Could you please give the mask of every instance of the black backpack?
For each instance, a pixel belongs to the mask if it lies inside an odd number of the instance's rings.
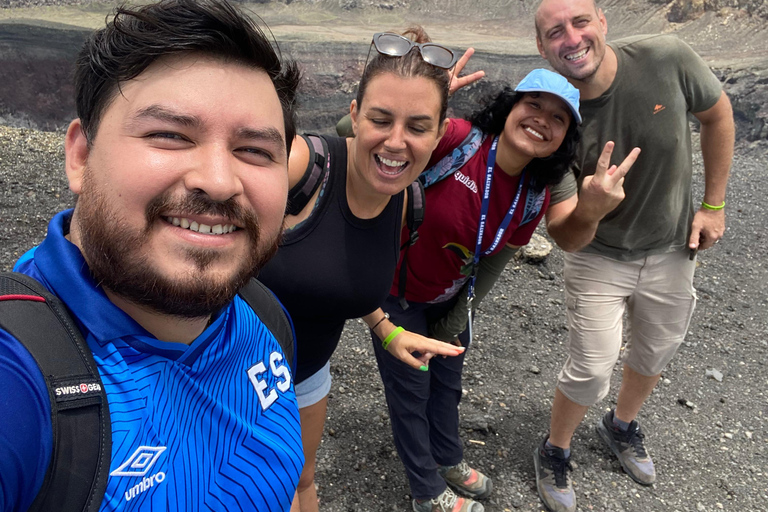
[[[51,459],[42,486],[28,511],[98,512],[106,489],[111,455],[111,427],[108,402],[92,353],[63,302],[48,291],[36,280],[20,273],[0,273],[0,327],[24,345],[36,361],[45,379],[50,399],[53,440]],[[239,293],[275,336],[282,348],[288,363],[294,372],[295,349],[292,326],[278,301],[266,287],[253,278]]]
[[[309,149],[309,161],[304,174],[297,184],[289,190],[286,214],[293,215],[300,213],[323,182],[330,171],[330,162],[328,158],[328,148],[326,140],[321,136],[310,134],[300,135],[305,141]],[[424,184],[419,179],[409,185],[407,194],[408,200],[406,212],[406,226],[409,231],[409,239],[400,247],[401,253],[404,249],[402,264],[399,275],[398,297],[402,308],[407,310],[408,304],[405,298],[407,271],[407,256],[409,247],[416,243],[418,239],[418,228],[424,220],[425,200]]]

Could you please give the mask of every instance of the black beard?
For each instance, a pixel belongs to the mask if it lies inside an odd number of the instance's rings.
[[[139,232],[129,229],[123,218],[111,210],[105,197],[90,190],[87,177],[82,189],[84,193],[78,201],[76,209],[81,240],[81,250],[95,280],[100,285],[132,303],[159,313],[185,318],[200,318],[210,316],[230,303],[236,294],[274,254],[278,246],[278,236],[259,254],[258,249],[261,230],[255,213],[246,210],[232,199],[221,202],[212,201],[205,193],[197,191],[177,200],[166,194],[155,199],[145,208],[146,228]],[[161,217],[161,213],[170,211],[191,215],[223,215],[246,232],[251,249],[230,278],[226,281],[206,275],[205,271],[221,257],[215,251],[200,249],[188,249],[179,256],[194,261],[197,271],[185,280],[174,280],[160,274],[146,255],[141,254],[157,222],[168,222]]]

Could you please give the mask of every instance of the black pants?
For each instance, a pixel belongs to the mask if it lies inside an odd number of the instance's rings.
[[[446,483],[437,471],[438,465],[450,466],[458,464],[463,459],[463,448],[459,433],[458,406],[462,396],[461,375],[465,353],[454,357],[433,357],[429,363],[429,371],[424,372],[410,367],[384,350],[377,336],[372,335],[374,349],[385,390],[396,448],[406,470],[413,498],[422,500],[435,498],[446,489]],[[390,295],[383,307],[394,324],[416,333],[427,336],[427,326],[447,313],[455,301],[437,304],[411,303],[407,311],[401,308],[396,297]],[[468,330],[458,337],[466,348],[469,341]]]

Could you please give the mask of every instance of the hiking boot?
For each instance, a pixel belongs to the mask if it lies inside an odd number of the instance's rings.
[[[412,502],[413,512],[484,512],[483,505],[468,498],[463,498],[456,495],[450,488],[446,488],[440,495],[430,500],[421,501],[414,499]]]
[[[545,446],[547,437],[534,453],[534,461],[537,489],[541,500],[548,510],[552,512],[576,512],[576,502],[571,480],[568,472],[573,470],[570,463],[570,457],[566,458],[562,449],[555,447],[549,448]]]
[[[613,425],[613,410],[605,414],[596,427],[598,434],[617,457],[624,470],[633,480],[642,485],[651,485],[656,481],[656,475],[654,465],[644,446],[644,436],[637,421],[633,420],[626,432]]]
[[[463,459],[460,463],[454,466],[438,466],[438,472],[446,481],[451,487],[461,494],[476,499],[482,499],[488,497],[492,490],[492,480],[480,472],[471,468]]]

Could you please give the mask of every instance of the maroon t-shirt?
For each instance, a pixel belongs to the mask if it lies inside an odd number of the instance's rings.
[[[477,237],[488,155],[494,137],[488,136],[475,155],[462,167],[452,175],[426,189],[426,201],[424,221],[418,229],[419,239],[409,250],[407,262],[407,280],[406,299],[415,302],[442,302],[454,296],[461,288],[470,274]],[[496,165],[494,171],[487,219],[481,250],[486,251],[491,244],[503,219],[511,206],[518,188],[519,176],[511,177]],[[511,222],[494,252],[501,250],[505,244],[520,246],[527,244],[547,208],[549,201],[549,190],[544,192],[542,205],[534,219],[519,227],[525,208],[529,177],[526,173],[521,196]],[[462,144],[472,125],[466,120],[451,119],[445,135],[434,152],[428,168]],[[397,296],[401,257],[390,294]],[[403,243],[409,234],[404,229]]]

